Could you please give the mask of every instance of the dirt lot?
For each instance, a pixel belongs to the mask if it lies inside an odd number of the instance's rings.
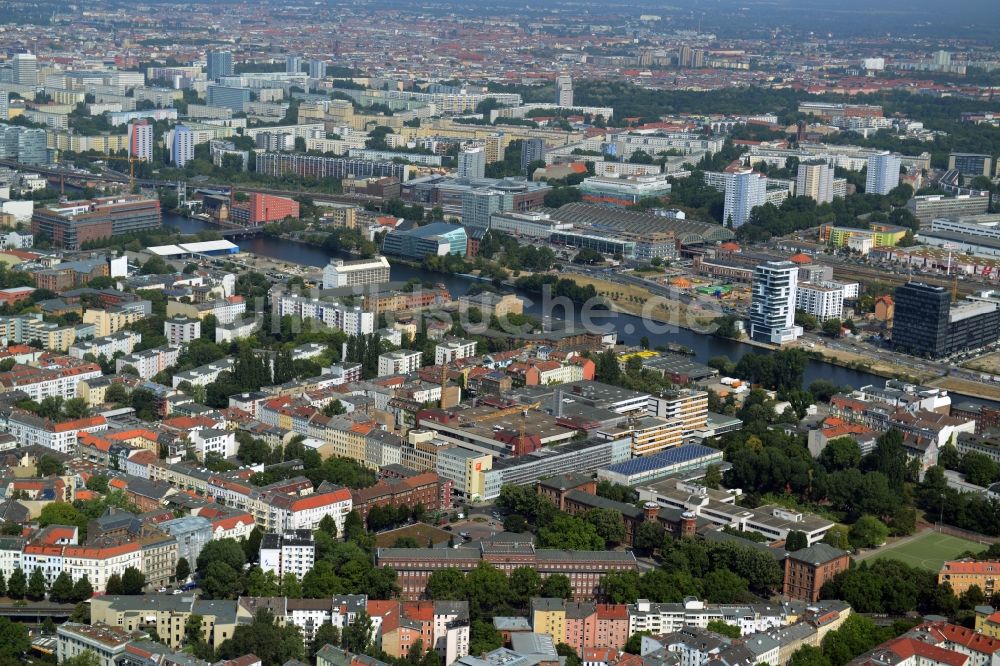
[[[435,544],[446,543],[450,540],[452,533],[424,523],[417,523],[379,533],[374,537],[377,547],[391,547],[396,540],[402,537],[413,537],[423,548],[431,541]]]
[[[961,366],[974,370],[990,374],[996,374],[1000,375],[1000,352],[995,352],[967,361]]]
[[[462,532],[468,532],[470,541],[491,536],[496,533],[503,531],[503,526],[501,522],[495,520],[490,517],[477,514],[467,519],[451,523],[452,531],[458,541]]]
[[[1000,386],[975,382],[954,377],[945,377],[930,382],[930,385],[944,388],[957,393],[993,400],[1000,400]],[[957,397],[954,402],[962,402]]]
[[[581,286],[593,285],[599,295],[605,297],[616,311],[642,316],[644,305],[651,295],[649,291],[638,286],[607,281],[580,274],[569,273],[562,276],[572,280]],[[651,311],[651,316],[660,321],[676,323],[685,328],[685,322],[693,323],[698,319],[710,320],[718,317],[719,313],[684,304],[678,301],[664,301]]]

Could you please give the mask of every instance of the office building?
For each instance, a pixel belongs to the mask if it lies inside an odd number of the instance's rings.
[[[1000,338],[1000,312],[997,301],[990,299],[969,299],[953,305],[948,290],[943,287],[916,282],[910,282],[897,288],[894,293],[895,302],[892,335],[893,348],[906,353],[933,358],[947,356],[961,351],[979,348]]]
[[[766,202],[766,176],[749,169],[743,169],[725,175],[725,182],[724,225],[733,229],[738,229],[750,219],[751,211],[756,207],[762,205]]]
[[[215,50],[207,52],[207,79],[214,80],[226,76],[234,76],[233,54],[229,51]]]
[[[142,119],[129,124],[129,155],[145,161],[151,161],[153,157],[153,126],[148,120]]]
[[[248,226],[260,226],[273,222],[281,221],[289,217],[298,219],[300,214],[300,203],[294,199],[256,192],[251,192],[246,201],[233,203],[230,209],[230,218],[232,222]]]
[[[162,221],[159,199],[148,199],[140,194],[50,204],[45,207],[35,209],[32,219],[32,234],[45,234],[58,247],[77,251],[87,241],[134,233],[149,229],[160,228]]]
[[[907,202],[906,207],[920,221],[922,225],[927,224],[938,218],[949,218],[954,219],[987,213],[989,205],[989,198],[988,194],[984,196],[962,195],[951,197],[940,195],[926,195],[914,196]]]
[[[170,146],[170,159],[173,164],[178,167],[182,167],[189,161],[194,160],[195,133],[183,125],[178,125],[173,131]]]
[[[797,172],[795,195],[813,198],[818,203],[830,203],[833,199],[833,191],[834,169],[824,160],[811,160],[799,164]]]
[[[979,176],[992,177],[992,160],[991,155],[966,153],[953,153],[949,154],[948,170],[956,170],[964,176],[972,178]]]
[[[457,174],[459,178],[480,179],[485,177],[486,155],[484,147],[476,147],[460,151],[458,157]]]
[[[317,59],[309,60],[308,67],[308,72],[309,78],[316,79],[324,79],[326,76],[327,65],[326,61]]]
[[[421,260],[428,256],[443,256],[449,254],[466,256],[468,247],[468,238],[464,226],[443,222],[437,222],[404,231],[390,229],[383,242],[383,252],[387,255]]]
[[[544,140],[539,138],[531,138],[522,140],[521,167],[521,172],[530,177],[527,171],[529,165],[533,162],[545,160],[546,148]]]
[[[390,276],[390,265],[384,256],[378,256],[374,258],[350,261],[334,259],[323,269],[323,289],[331,289],[348,286],[355,286],[373,284],[383,284],[389,282]]]
[[[886,195],[899,184],[901,160],[899,156],[885,150],[868,158],[865,193]]]
[[[38,67],[37,58],[34,54],[24,53],[14,55],[12,65],[13,83],[17,85],[30,86],[36,86],[39,84],[38,77]]]
[[[812,603],[819,601],[823,585],[834,578],[838,574],[848,569],[850,564],[850,554],[824,543],[818,543],[811,546],[788,553],[784,563],[783,595],[787,597]]]
[[[750,337],[755,340],[777,344],[793,341],[804,333],[802,328],[794,324],[797,288],[798,266],[790,261],[766,262],[755,268],[752,285],[752,297],[749,316],[750,328]]]
[[[207,85],[207,102],[208,106],[228,108],[235,113],[239,113],[244,111],[244,105],[251,101],[251,92],[249,88],[234,87],[217,85]]]
[[[571,76],[567,75],[561,75],[557,77],[555,84],[555,102],[558,106],[569,107],[573,107],[573,88]]]
[[[39,128],[23,129],[17,133],[17,161],[23,164],[34,165],[44,165],[49,163],[49,151],[47,145],[47,131]]]
[[[302,57],[290,55],[286,57],[286,73],[300,73],[302,69]]]
[[[512,196],[508,193],[487,188],[469,190],[464,193],[462,199],[462,222],[466,227],[489,228],[492,215],[499,212],[511,210],[513,206]]]

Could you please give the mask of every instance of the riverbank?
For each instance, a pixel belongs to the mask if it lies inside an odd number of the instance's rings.
[[[947,389],[950,393],[960,395],[964,397],[1000,401],[1000,386],[976,382],[955,377],[948,376],[938,378],[927,383],[932,386]]]

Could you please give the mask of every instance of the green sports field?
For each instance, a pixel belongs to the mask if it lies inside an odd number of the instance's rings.
[[[968,551],[979,552],[986,549],[986,545],[978,542],[933,531],[928,531],[908,541],[895,545],[883,547],[872,559],[896,559],[909,565],[935,571],[940,569],[944,561],[957,558],[961,553]]]

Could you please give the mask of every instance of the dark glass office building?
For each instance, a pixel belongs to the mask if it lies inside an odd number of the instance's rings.
[[[1000,313],[995,302],[971,299],[952,305],[948,289],[917,282],[911,282],[896,288],[895,293],[895,312],[893,320],[892,341],[894,349],[913,355],[934,358],[950,355],[964,350],[975,349],[996,341],[1000,335]]]

